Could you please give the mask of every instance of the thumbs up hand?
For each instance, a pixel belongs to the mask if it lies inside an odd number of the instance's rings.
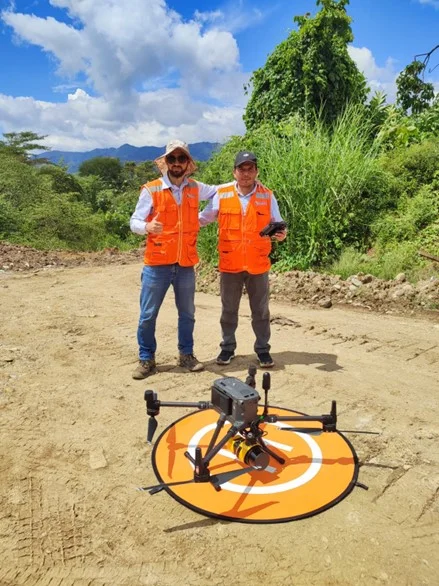
[[[163,223],[159,221],[159,217],[160,213],[157,213],[152,219],[151,221],[146,223],[146,232],[148,233],[155,234],[159,234],[163,232]]]

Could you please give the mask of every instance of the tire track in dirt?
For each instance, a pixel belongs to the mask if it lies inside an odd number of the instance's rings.
[[[73,563],[83,563],[89,553],[90,541],[84,534],[85,510],[83,503],[75,501],[57,484],[54,475],[46,472],[43,479],[33,476],[23,478],[15,485],[20,495],[20,502],[15,504],[13,532],[15,536],[15,544],[13,554],[18,564],[43,567],[50,567],[60,564],[64,567]]]

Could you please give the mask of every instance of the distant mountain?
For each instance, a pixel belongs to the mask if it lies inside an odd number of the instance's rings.
[[[137,147],[127,144],[125,144],[117,148],[102,148],[84,152],[54,151],[38,154],[36,158],[44,158],[54,163],[62,163],[68,166],[69,173],[73,173],[77,172],[81,163],[86,160],[96,157],[112,157],[117,158],[122,162],[132,161],[137,163],[149,160],[153,160],[164,153],[165,147],[146,146],[142,147]],[[204,142],[189,144],[191,154],[196,160],[203,161],[208,160],[215,149],[220,146],[219,143]]]

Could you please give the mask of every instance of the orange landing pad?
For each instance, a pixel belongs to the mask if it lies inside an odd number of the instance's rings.
[[[233,521],[253,523],[274,523],[296,520],[317,514],[336,504],[349,494],[355,485],[358,474],[358,458],[350,442],[339,432],[302,433],[298,427],[310,428],[310,422],[278,422],[274,424],[265,423],[260,426],[265,432],[263,439],[272,450],[285,459],[285,464],[280,464],[271,457],[265,470],[252,469],[244,473],[238,473],[249,466],[237,460],[235,454],[223,448],[211,461],[209,467],[211,475],[222,477],[222,473],[231,473],[222,485],[218,492],[211,483],[194,483],[166,487],[167,492],[180,503],[201,514]],[[204,455],[217,423],[218,414],[213,408],[189,414],[170,425],[160,436],[155,444],[152,455],[153,469],[160,483],[170,483],[193,479],[193,465],[184,454],[187,450],[194,458],[196,446],[200,446]],[[269,412],[278,415],[304,415],[297,412],[282,408],[270,407]],[[228,422],[222,430],[216,443],[223,437],[230,427]],[[281,427],[294,427],[295,431],[282,431]],[[312,422],[312,427],[321,428],[321,424]]]

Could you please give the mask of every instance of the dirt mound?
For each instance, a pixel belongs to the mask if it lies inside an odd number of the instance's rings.
[[[439,309],[439,278],[433,278],[411,284],[402,272],[393,280],[387,281],[365,274],[352,275],[345,281],[338,276],[311,272],[292,271],[285,273],[272,273],[270,277],[271,281],[271,297],[278,300],[291,301],[297,304],[314,305],[324,308],[329,308],[334,305],[349,305],[380,312],[384,311],[407,312],[423,310],[435,311]],[[117,249],[109,248],[98,252],[42,251],[29,247],[0,243],[0,272],[11,271],[34,271],[81,266],[104,266],[110,264],[128,264],[142,261],[143,248],[122,253]],[[198,291],[219,294],[219,272],[200,265],[198,273]]]
[[[387,281],[368,275],[360,274],[351,276],[345,280],[336,275],[331,275],[312,272],[291,271],[286,273],[270,273],[271,293],[271,298],[276,300],[292,302],[296,305],[313,305],[323,308],[329,308],[335,305],[347,305],[380,312],[398,312],[402,313],[422,311],[435,311],[439,309],[439,278],[433,278],[419,282],[415,285],[411,284],[403,273],[399,274],[394,280]],[[208,293],[219,293],[219,273],[215,271],[205,271],[202,267],[197,281],[199,290]]]
[[[138,250],[126,252],[122,252],[117,249],[112,248],[108,248],[98,252],[78,252],[58,250],[40,250],[30,247],[0,242],[0,272],[7,271],[24,271],[37,270],[61,267],[90,266],[101,266],[111,264],[127,264],[131,262],[135,262],[141,259],[142,253]]]

